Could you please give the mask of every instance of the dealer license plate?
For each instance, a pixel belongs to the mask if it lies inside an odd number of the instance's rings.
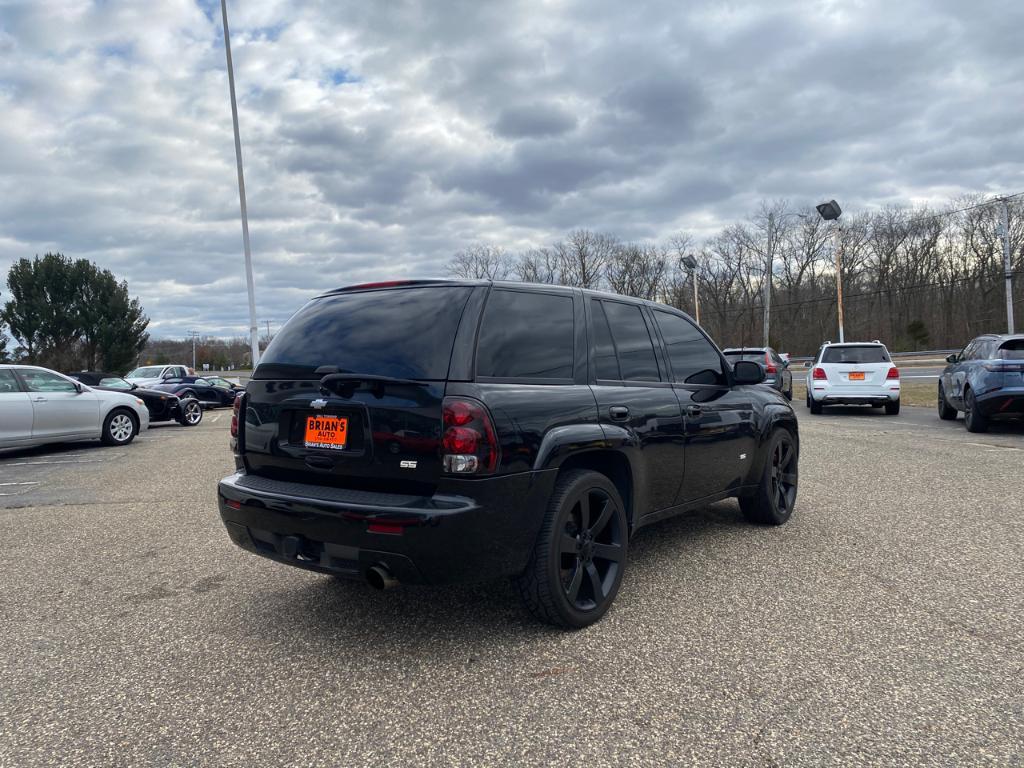
[[[304,442],[305,448],[314,448],[334,450],[344,450],[347,442],[347,433],[348,419],[341,417],[319,415],[307,417]]]

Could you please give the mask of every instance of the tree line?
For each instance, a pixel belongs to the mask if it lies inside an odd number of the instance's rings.
[[[87,259],[74,260],[59,253],[47,253],[32,259],[22,258],[11,266],[7,276],[9,298],[0,305],[0,361],[14,360],[64,371],[85,369],[121,372],[131,367],[149,339],[146,329],[149,322],[137,298],[130,297],[126,281],[119,281],[109,270],[101,269]],[[7,333],[12,337],[17,345],[12,351],[7,349]]]
[[[813,208],[792,210],[783,201],[765,202],[748,220],[726,227],[700,243],[684,232],[659,243],[623,241],[611,234],[577,229],[553,244],[515,254],[490,244],[474,244],[454,254],[447,266],[450,275],[478,279],[515,280],[608,290],[625,295],[664,302],[694,315],[693,280],[697,282],[701,324],[721,346],[760,345],[763,339],[764,292],[770,243],[773,252],[770,336],[772,347],[798,355],[812,354],[824,340],[837,340],[835,255],[841,249],[846,340],[882,340],[893,350],[958,348],[979,333],[1007,331],[999,204],[968,196],[939,209],[894,207],[841,217],[839,226],[822,220]],[[1018,330],[1024,323],[1024,202],[1017,198],[1008,201],[1011,262],[1016,278],[1014,295]],[[682,266],[682,258],[693,254],[698,264],[693,276]]]

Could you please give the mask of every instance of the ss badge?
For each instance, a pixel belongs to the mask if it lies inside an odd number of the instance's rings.
[[[401,460],[400,463],[400,468],[405,469],[416,469],[418,465],[418,462],[414,460]]]

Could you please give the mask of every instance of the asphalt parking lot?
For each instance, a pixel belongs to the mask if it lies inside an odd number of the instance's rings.
[[[231,470],[227,411],[210,412],[197,428],[156,427],[126,449],[82,446],[0,453],[0,765],[691,765],[1023,765],[1024,757],[1024,569],[1024,427],[1001,427],[989,435],[969,435],[960,423],[939,422],[932,409],[905,408],[899,417],[852,409],[811,417],[801,403],[801,482],[795,518],[779,530],[748,526],[732,501],[644,530],[631,544],[629,570],[615,606],[602,622],[579,633],[564,633],[535,624],[504,583],[444,588],[403,588],[382,593],[264,561],[231,546],[215,512],[215,481]]]

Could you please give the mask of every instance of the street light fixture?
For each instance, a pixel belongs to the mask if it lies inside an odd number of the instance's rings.
[[[681,264],[686,268],[690,275],[693,283],[694,301],[695,319],[698,325],[700,325],[700,317],[698,297],[698,289],[696,271],[698,264],[697,260],[692,254],[688,254],[681,259]]]
[[[843,244],[839,219],[843,210],[834,199],[827,202],[817,205],[816,209],[823,220],[836,222],[834,231],[836,239],[835,252],[835,259],[838,327],[840,344],[844,342],[844,321],[843,298],[841,272]]]

